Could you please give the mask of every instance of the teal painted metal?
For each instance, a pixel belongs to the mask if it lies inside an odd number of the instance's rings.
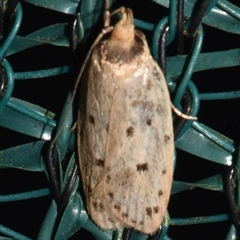
[[[176,24],[177,12],[176,8],[177,10],[177,2],[178,1],[174,0],[169,3],[170,10],[169,17],[168,23],[169,21],[169,32],[167,44],[169,45],[173,40],[175,36],[176,32]]]
[[[78,6],[81,1],[82,0],[71,1],[73,0],[68,0],[66,1],[62,0],[57,2],[54,0],[43,1],[39,0],[25,0],[25,1],[40,7],[46,8],[52,10],[57,11],[68,14],[75,14]]]
[[[194,72],[197,72],[205,70],[215,69],[227,67],[239,66],[240,58],[240,49],[232,49],[230,50],[225,51],[213,52],[203,53],[199,54],[199,58],[194,67]],[[186,55],[183,55],[179,56],[167,57],[167,73],[171,78],[175,78],[179,76],[180,75],[186,60]]]
[[[213,27],[229,32],[233,33],[238,34],[240,33],[239,22],[236,18],[231,15],[234,13],[234,16],[239,15],[239,10],[240,9],[235,6],[233,10],[230,6],[228,13],[227,12],[223,10],[218,6],[214,6],[217,2],[214,0],[207,10],[208,11],[209,11],[211,7],[211,11],[203,18],[202,22]],[[185,0],[185,9],[184,14],[188,17],[190,17],[192,13],[192,10],[194,6],[195,2],[195,0]],[[151,0],[165,7],[169,8],[169,5],[170,1],[168,0]],[[221,2],[220,4],[221,8],[222,6],[227,4],[228,2],[226,1],[218,1],[217,3]]]
[[[171,222],[174,225],[180,225],[199,224],[210,223],[219,222],[228,220],[228,215],[226,214],[222,214],[220,215],[210,216],[204,217],[200,216],[202,217],[189,218],[185,219],[172,219]]]
[[[68,22],[52,24],[25,36],[16,35],[22,23],[22,8],[19,2],[13,24],[8,36],[1,36],[0,58],[3,62],[3,66],[7,79],[7,87],[0,101],[0,123],[1,127],[36,138],[36,141],[1,150],[0,155],[0,171],[11,168],[21,171],[42,172],[49,179],[42,153],[46,141],[51,140],[54,129],[58,133],[55,155],[55,159],[58,163],[56,170],[59,176],[59,187],[62,194],[74,167],[75,155],[75,131],[71,129],[75,121],[73,103],[71,99],[72,93],[69,93],[62,110],[61,116],[56,116],[52,111],[22,99],[14,98],[13,94],[16,83],[28,79],[32,80],[63,75],[74,71],[76,67],[69,64],[52,68],[17,72],[12,67],[9,58],[34,47],[49,45],[61,48],[70,48],[70,36],[66,29]],[[191,115],[198,116],[201,106],[201,101],[209,101],[233,99],[240,99],[240,88],[230,91],[211,93],[200,93],[193,79],[193,74],[212,69],[235,67],[240,66],[240,48],[221,51],[200,53],[204,38],[202,23],[197,31],[195,44],[191,56],[181,55],[166,57],[166,77],[170,92],[174,93],[174,105],[181,110],[181,101],[187,87],[190,91],[192,98]],[[228,167],[235,161],[235,166],[233,178],[234,197],[239,212],[240,207],[240,192],[239,188],[240,176],[240,157],[239,146],[231,139],[198,121],[187,121],[182,128],[175,142],[177,148],[200,158],[203,162],[207,161]],[[72,190],[69,201],[59,221],[58,206],[53,198],[41,226],[38,232],[37,240],[50,239],[63,240],[68,238],[83,228],[91,232],[94,237],[99,240],[110,239],[122,239],[122,230],[112,231],[104,231],[100,229],[92,222],[87,213],[79,188],[81,181],[78,176]],[[104,1],[100,0],[58,1],[26,0],[28,3],[71,16],[75,14],[78,41],[82,40],[96,24],[102,14]],[[221,0],[211,0],[201,22],[225,31],[240,35],[240,9],[227,1]],[[165,7],[170,7],[169,15],[160,17],[158,23],[151,23],[138,19],[134,20],[136,26],[153,34],[151,49],[154,59],[158,61],[158,51],[159,39],[165,25],[169,23],[168,47],[176,37],[176,11],[177,1],[152,0]],[[170,240],[167,234],[171,226],[178,225],[210,224],[216,222],[230,221],[229,212],[216,215],[204,216],[195,216],[187,218],[173,218],[168,214],[166,214],[159,239]],[[194,182],[173,181],[172,190],[172,195],[197,188],[201,188],[210,191],[225,193],[224,180],[220,173]],[[50,188],[43,188],[24,192],[0,195],[0,203],[21,201],[28,199],[40,198],[51,194]],[[29,240],[29,237],[10,229],[6,226],[0,225],[0,232],[10,239]],[[185,16],[190,17],[195,4],[194,0],[185,0]],[[236,229],[232,224],[226,239],[236,239]],[[133,232],[131,239],[138,240],[146,240],[148,236]],[[72,154],[67,166],[63,168],[61,164],[67,154]],[[178,162],[177,153],[174,160]],[[0,136],[2,140],[6,136]]]
[[[230,15],[239,20],[240,20],[240,11],[239,11],[240,9],[234,5],[227,1],[223,0],[219,0],[217,3],[218,6]]]
[[[0,225],[0,232],[6,235],[7,236],[11,237],[13,238],[9,238],[7,239],[11,239],[26,240],[31,240],[31,239],[23,235],[8,228],[4,226]]]
[[[210,190],[215,191],[220,191],[224,193],[222,176],[220,174],[218,175],[212,176],[208,178],[192,183],[188,183],[184,182],[176,181],[173,182],[171,194],[176,194],[176,193],[188,190],[192,190],[195,188],[201,188]]]
[[[6,105],[9,101],[13,91],[14,85],[14,76],[13,71],[11,67],[11,66],[6,59],[4,59],[3,64],[4,69],[5,69],[6,74],[8,83],[8,87],[5,92],[1,100],[0,105],[0,113],[2,116],[3,112],[3,111],[6,106]]]
[[[19,193],[17,194],[7,194],[9,195],[0,196],[0,203],[9,202],[19,201],[24,200],[38,198],[45,196],[50,195],[50,190],[47,188],[43,189],[37,190],[32,191]]]
[[[237,238],[236,229],[232,224],[231,227],[228,233],[226,240],[238,239]]]
[[[176,93],[176,95],[174,101],[174,105],[178,108],[180,107],[180,103],[184,93],[185,92],[189,81],[194,71],[194,67],[197,61],[201,50],[203,38],[203,30],[201,26],[200,26],[196,37],[195,44],[193,51],[192,51],[190,59],[184,73],[182,73],[183,77],[182,76],[181,82]]]
[[[3,60],[3,56],[4,57],[12,42],[16,36],[17,33],[20,27],[22,20],[22,9],[21,4],[18,4],[17,9],[18,9],[16,15],[14,24],[7,38],[2,45],[0,49],[0,60]]]

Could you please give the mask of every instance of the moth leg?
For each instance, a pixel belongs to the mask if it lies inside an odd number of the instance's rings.
[[[70,131],[74,131],[77,127],[77,121],[75,121],[73,125],[70,129]]]
[[[178,116],[188,120],[197,120],[197,117],[193,117],[193,116],[186,115],[181,112],[172,104],[171,105],[172,110],[178,115]]]

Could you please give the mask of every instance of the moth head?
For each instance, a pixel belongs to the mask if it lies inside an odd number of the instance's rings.
[[[115,26],[111,34],[110,38],[111,40],[115,40],[122,41],[129,44],[130,43],[134,41],[134,33],[133,14],[131,9],[130,9],[121,8],[122,18]]]
[[[114,27],[109,38],[106,42],[105,46],[106,50],[106,57],[111,63],[116,62],[123,64],[123,62],[128,63],[138,56],[143,52],[147,45],[144,34],[134,29],[133,16],[132,9],[120,8],[113,13],[121,12],[122,18]]]

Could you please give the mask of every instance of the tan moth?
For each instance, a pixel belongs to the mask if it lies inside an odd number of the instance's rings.
[[[134,29],[133,18],[131,9],[121,8],[122,18],[114,27],[105,40],[101,40],[94,48],[88,60],[81,79],[78,118],[78,151],[81,174],[88,212],[95,223],[102,229],[115,229],[119,227],[131,228],[146,234],[151,234],[159,229],[165,215],[169,199],[172,182],[174,146],[171,107],[171,103],[165,79],[159,67],[150,54],[145,37],[140,31]]]

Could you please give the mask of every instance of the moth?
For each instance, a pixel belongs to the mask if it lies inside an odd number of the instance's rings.
[[[172,182],[173,168],[174,145],[171,108],[171,103],[166,82],[161,70],[150,54],[144,34],[134,29],[132,9],[121,8],[122,18],[108,35],[95,46],[84,69],[80,84],[80,93],[77,128],[78,140],[78,151],[82,182],[87,204],[88,211],[93,221],[102,229],[115,229],[121,227],[131,228],[145,234],[152,234],[159,229],[165,215],[169,199]]]

